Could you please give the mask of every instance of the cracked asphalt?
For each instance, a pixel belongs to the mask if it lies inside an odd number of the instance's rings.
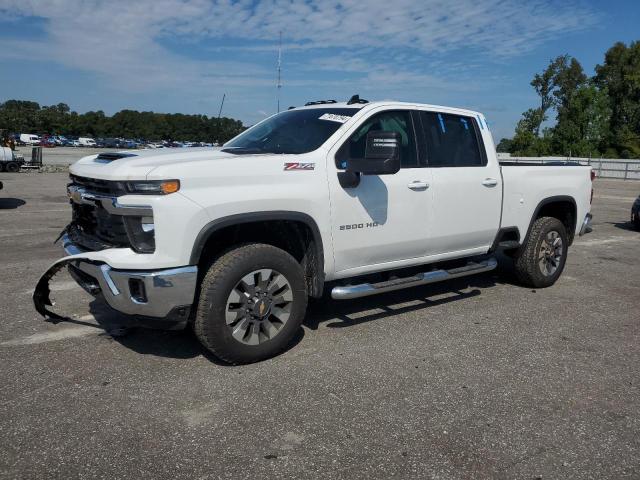
[[[121,337],[107,333],[123,322],[61,275],[54,284],[54,297],[74,322],[46,324],[33,309],[30,294],[40,274],[62,253],[52,242],[69,219],[64,174],[0,174],[5,187],[0,193],[0,478],[152,478],[156,479],[279,478],[483,478],[528,479],[637,478],[640,470],[640,232],[631,231],[628,221],[631,204],[640,191],[640,182],[597,180],[593,209],[595,230],[572,245],[564,274],[554,287],[538,291],[515,285],[507,263],[500,272],[358,300],[311,304],[305,325],[291,349],[276,358],[249,366],[228,367],[205,355],[191,333],[136,329]]]

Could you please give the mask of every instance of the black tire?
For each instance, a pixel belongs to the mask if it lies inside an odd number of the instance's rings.
[[[0,172],[3,172],[4,170],[4,164],[2,163],[0,163]]]
[[[18,172],[20,169],[20,167],[18,163],[14,162],[8,162],[5,167],[7,172],[14,173]]]
[[[514,257],[515,272],[518,279],[524,286],[535,288],[544,288],[553,285],[561,275],[566,262],[568,247],[568,239],[565,227],[559,219],[551,217],[541,217],[534,221],[527,243],[520,248]],[[543,253],[546,249],[548,236],[553,235],[554,231],[561,240],[559,251],[560,256]],[[551,272],[547,270],[549,266],[556,269]],[[553,258],[548,262],[544,259],[548,256]],[[557,265],[553,265],[554,260]]]
[[[221,255],[210,267],[202,280],[198,305],[194,323],[194,332],[201,343],[218,358],[228,363],[235,364],[251,363],[273,357],[288,347],[300,328],[305,315],[307,300],[306,287],[303,270],[297,261],[288,253],[278,248],[264,244],[246,244],[234,248]],[[292,300],[288,306],[289,316],[274,336],[262,341],[256,345],[250,345],[242,342],[233,335],[233,327],[227,324],[226,318],[228,302],[242,279],[253,272],[265,269],[269,269],[284,276],[292,295]]]
[[[632,223],[635,230],[640,231],[640,211],[638,211],[632,214]]]

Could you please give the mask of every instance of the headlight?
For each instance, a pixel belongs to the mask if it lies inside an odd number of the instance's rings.
[[[153,217],[124,216],[123,218],[126,232],[132,247],[132,249],[138,253],[153,253],[155,250],[155,229]]]
[[[160,180],[156,181],[131,181],[126,183],[127,191],[133,194],[164,195],[177,192],[180,188],[180,184],[179,180]]]

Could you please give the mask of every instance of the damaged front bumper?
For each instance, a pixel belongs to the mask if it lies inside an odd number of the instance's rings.
[[[72,243],[68,236],[64,235],[61,240],[67,256],[54,263],[40,279],[34,292],[33,299],[36,310],[46,318],[55,321],[64,318],[46,308],[51,306],[49,283],[55,274],[66,266],[74,280],[86,291],[94,296],[101,296],[110,307],[122,313],[133,316],[186,323],[194,300],[197,281],[197,266],[191,266],[147,271],[114,269],[104,262],[89,258],[90,254]]]

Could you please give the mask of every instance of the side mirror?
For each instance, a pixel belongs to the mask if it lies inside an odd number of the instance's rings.
[[[401,138],[399,132],[381,131],[371,131],[367,133],[365,153],[365,157],[356,159],[352,158],[348,160],[346,170],[352,172],[367,175],[375,175],[396,174],[400,169],[400,152]]]

